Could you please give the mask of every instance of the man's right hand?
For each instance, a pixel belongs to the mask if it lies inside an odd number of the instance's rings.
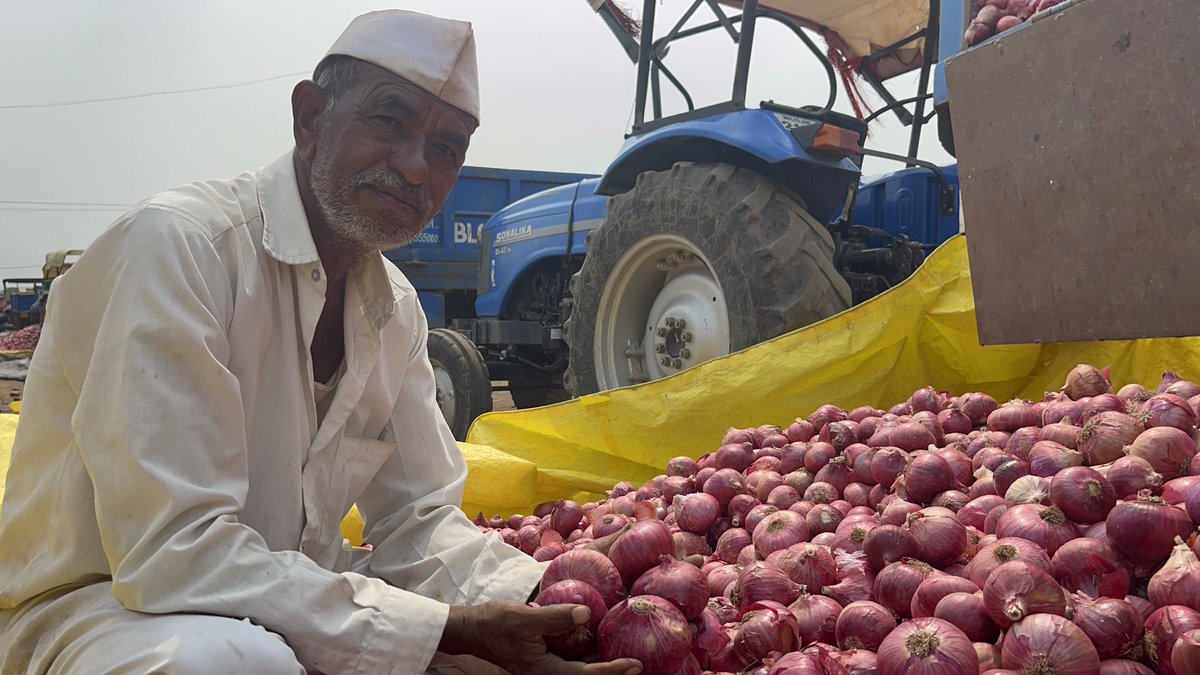
[[[637,675],[642,670],[638,660],[628,658],[602,663],[569,662],[547,652],[543,636],[562,634],[588,622],[589,609],[581,605],[553,605],[542,607],[532,607],[509,601],[498,601],[470,607],[452,607],[438,650],[448,654],[470,654],[499,666],[516,675],[536,674],[559,675]]]

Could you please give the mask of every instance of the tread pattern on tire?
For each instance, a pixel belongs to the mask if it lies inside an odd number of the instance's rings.
[[[476,417],[492,410],[491,385],[486,365],[474,344],[462,334],[447,328],[434,328],[429,331],[427,349],[431,362],[440,364],[450,376],[453,384],[456,403],[454,420],[446,420],[456,440],[464,440],[469,427]]]
[[[613,199],[604,225],[593,232],[584,264],[569,282],[574,306],[564,326],[564,337],[570,348],[569,364],[563,382],[575,397],[600,390],[594,360],[595,319],[603,287],[621,254],[651,232],[671,232],[691,240],[708,258],[727,299],[733,352],[836,314],[852,305],[852,291],[833,265],[834,242],[827,228],[811,217],[800,199],[759,174],[727,164],[680,162],[668,171],[642,173],[633,189]]]

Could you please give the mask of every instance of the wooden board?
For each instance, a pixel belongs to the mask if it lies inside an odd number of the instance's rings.
[[[1200,3],[1195,0],[1087,0],[954,57],[946,65],[961,185],[961,194],[981,344],[1000,344],[1200,335],[1200,48],[1195,31],[1200,25]]]

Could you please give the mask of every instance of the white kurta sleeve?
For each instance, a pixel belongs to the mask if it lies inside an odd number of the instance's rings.
[[[357,503],[365,521],[365,541],[375,548],[357,567],[366,574],[378,576],[395,585],[455,605],[469,605],[496,600],[526,601],[541,579],[546,566],[506,543],[495,533],[483,535],[460,509],[467,472],[466,463],[436,404],[434,375],[426,350],[427,323],[418,307],[404,384],[383,441],[396,441],[399,449],[389,457]]]
[[[148,206],[125,217],[98,239],[72,271],[56,283],[50,309],[58,335],[52,342],[79,397],[71,425],[92,484],[101,542],[112,571],[114,596],[127,609],[150,613],[187,612],[246,618],[283,636],[306,668],[331,673],[422,673],[435,652],[449,611],[447,605],[356,573],[335,574],[295,551],[270,551],[259,533],[238,521],[248,490],[247,452],[297,452],[294,448],[248,447],[238,380],[227,367],[232,347],[226,335],[233,295],[231,284],[238,282],[237,261],[223,258],[209,233],[184,214]]]

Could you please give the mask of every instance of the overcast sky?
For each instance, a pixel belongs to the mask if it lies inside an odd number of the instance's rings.
[[[157,191],[193,180],[228,177],[266,164],[292,147],[289,93],[302,74],[234,88],[68,106],[11,109],[6,106],[73,101],[242,83],[309,71],[350,20],[359,13],[391,6],[473,21],[478,45],[483,120],[466,158],[469,165],[600,173],[614,156],[631,121],[635,69],[585,0],[400,0],[389,5],[358,1],[156,0],[43,0],[7,4],[0,34],[0,208],[0,276],[37,276],[47,250],[85,247],[120,213],[120,205],[130,205]],[[797,39],[770,22],[762,22],[752,68],[749,102],[771,99],[794,105],[823,104],[828,90],[823,70]],[[735,46],[721,33],[673,47],[668,61],[700,105],[728,98]],[[904,153],[908,131],[890,118],[873,129],[872,147]],[[921,155],[940,164],[951,160],[937,144],[932,124],[923,142]],[[663,0],[659,10],[659,25],[691,4],[682,0]],[[900,99],[915,91],[915,77],[894,80]],[[900,168],[893,163],[868,160],[867,174]],[[55,206],[30,202],[88,202],[86,206]],[[680,101],[668,96],[668,105],[682,110]],[[850,112],[843,94],[838,109]]]

